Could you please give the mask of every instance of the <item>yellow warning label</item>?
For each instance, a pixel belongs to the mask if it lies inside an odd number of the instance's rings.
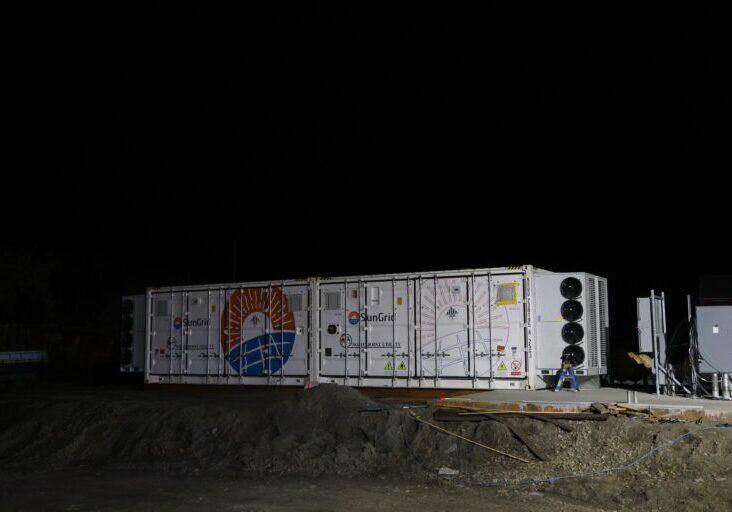
[[[407,370],[407,369],[406,365],[404,361],[401,361],[399,364],[397,369],[400,371],[403,371]]]
[[[508,370],[507,367],[503,361],[500,361],[498,366],[497,369],[499,371],[506,371]]]
[[[401,297],[397,297],[397,305],[402,305],[403,303],[403,298]]]
[[[520,283],[516,282],[510,282],[506,283],[502,283],[497,286],[497,291],[496,306],[509,305],[516,305],[518,302],[518,296],[517,289]]]
[[[385,370],[393,370],[393,366],[391,361],[389,361],[385,364],[384,369]]]

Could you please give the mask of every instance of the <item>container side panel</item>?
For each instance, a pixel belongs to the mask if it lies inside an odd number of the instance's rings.
[[[407,280],[397,281],[369,282],[365,288],[367,300],[366,308],[360,319],[364,326],[366,344],[365,348],[367,361],[367,376],[398,378],[409,376],[410,356],[408,343],[410,326],[408,305],[410,301],[408,295],[409,289]]]
[[[308,373],[308,336],[309,318],[308,309],[310,306],[308,303],[308,286],[288,286],[284,288],[288,305],[294,316],[295,324],[295,333],[294,340],[288,356],[287,351],[287,346],[284,344],[286,340],[284,336],[281,337],[283,345],[281,352],[285,360],[282,366],[284,376],[306,376]]]
[[[594,287],[594,281],[589,281],[585,273],[553,273],[551,274],[540,274],[535,277],[537,309],[537,368],[554,372],[561,368],[563,351],[570,345],[576,345],[575,351],[581,354],[582,363],[577,366],[577,370],[584,372],[589,368],[597,368],[597,349],[598,337],[595,291],[588,288]],[[570,317],[578,327],[577,340],[566,341],[562,331],[572,322],[566,318],[562,312],[564,306],[572,302],[561,294],[562,283],[569,278],[574,278],[581,282],[582,288],[577,296],[572,300],[580,304],[575,313],[580,317]]]
[[[447,278],[426,279],[422,281],[421,296],[421,320],[422,332],[421,339],[422,377],[435,377],[445,378],[458,377],[470,377],[472,373],[472,359],[468,320],[468,279],[463,277]]]
[[[490,300],[491,307],[490,314],[490,334],[492,361],[492,374],[494,378],[522,379],[526,377],[526,337],[525,332],[523,275],[499,275],[491,277]]]
[[[264,287],[232,289],[222,313],[221,348],[226,352],[226,359],[233,373],[242,377],[261,376],[305,375],[307,365],[307,345],[306,341],[307,313],[302,306],[306,299],[305,287],[268,286]],[[292,311],[290,301],[294,302],[298,311]]]
[[[474,287],[474,306],[475,348],[474,352],[475,360],[475,371],[478,378],[490,378],[492,372],[491,355],[492,349],[490,328],[492,312],[498,310],[491,302],[490,284],[488,276],[480,276],[475,278]]]
[[[151,318],[150,347],[150,363],[149,373],[154,374],[172,374],[177,375],[182,374],[183,366],[185,336],[184,333],[182,299],[184,294],[172,292],[151,293]]]
[[[187,350],[188,358],[187,373],[195,375],[208,375],[208,356],[213,353],[218,354],[218,336],[216,331],[211,332],[212,323],[211,308],[208,291],[196,291],[188,294],[187,301],[187,316],[184,325],[187,341]]]
[[[305,376],[307,371],[307,286],[277,287],[266,287],[169,292],[151,294],[152,305],[150,363],[150,373],[157,375],[226,376],[241,377],[280,375]],[[297,301],[298,312],[290,310],[288,293]]]
[[[359,377],[364,375],[366,362],[366,332],[364,328],[365,324],[361,320],[366,308],[365,289],[357,282],[344,283],[341,287],[346,290],[345,309],[338,314],[343,316],[341,322],[344,326],[343,330],[338,339],[341,350],[337,353],[343,352],[349,362],[349,375]],[[340,366],[341,374],[345,376],[345,366],[342,360]]]
[[[352,325],[351,320],[348,316],[352,312],[347,312],[345,302],[346,288],[350,291],[357,288],[357,284],[328,283],[320,285],[320,318],[319,345],[322,375],[335,377],[358,376],[360,371],[360,358],[358,348],[348,347],[348,334],[353,341],[353,331],[346,332],[345,323]]]

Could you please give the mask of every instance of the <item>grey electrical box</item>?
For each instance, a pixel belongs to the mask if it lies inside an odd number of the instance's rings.
[[[699,372],[704,373],[732,373],[732,306],[698,306],[696,309],[697,329],[699,348],[702,358],[699,365]]]

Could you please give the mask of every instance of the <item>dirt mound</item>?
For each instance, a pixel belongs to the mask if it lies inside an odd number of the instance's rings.
[[[169,396],[167,400],[91,399],[87,397],[18,403],[0,421],[0,459],[6,464],[22,465],[32,463],[55,467],[71,465],[101,465],[122,468],[158,469],[189,472],[208,471],[228,472],[242,470],[320,474],[380,474],[387,472],[415,474],[415,456],[430,470],[445,466],[466,469],[490,463],[491,467],[513,467],[514,463],[418,424],[403,411],[359,412],[376,404],[353,388],[331,385],[322,385],[310,390],[300,390],[287,400],[267,404],[231,401],[178,399]],[[487,444],[507,447],[528,454],[503,425],[486,422],[457,426],[459,431]]]
[[[284,398],[266,390],[260,394],[225,399],[214,394],[198,397],[182,394],[112,396],[42,397],[32,400],[0,401],[0,465],[9,471],[86,466],[138,470],[159,470],[197,474],[201,472],[231,476],[250,471],[284,474],[371,476],[408,479],[435,479],[440,468],[454,474],[452,482],[457,485],[496,485],[497,494],[509,496],[528,488],[546,491],[545,483],[501,488],[500,483],[554,478],[627,465],[647,453],[700,426],[692,424],[653,424],[626,418],[612,418],[603,422],[572,422],[573,431],[567,432],[552,424],[526,418],[511,418],[509,423],[523,431],[549,459],[540,463],[504,424],[495,421],[444,423],[440,426],[475,441],[536,462],[525,464],[456,439],[417,422],[402,410],[362,412],[377,405],[355,389],[323,384],[311,390],[290,390]],[[640,502],[657,505],[678,502],[693,508],[689,496],[712,496],[716,499],[732,500],[732,491],[722,483],[732,477],[732,429],[693,433],[683,441],[617,473],[557,481],[552,493],[583,502],[600,501],[614,508],[631,507]],[[429,410],[419,409],[425,420],[432,420]],[[697,488],[688,496],[689,479]]]

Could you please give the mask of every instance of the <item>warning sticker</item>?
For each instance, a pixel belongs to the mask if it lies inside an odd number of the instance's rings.
[[[400,371],[404,371],[407,370],[407,367],[404,361],[401,361],[399,364],[397,369]]]
[[[389,361],[385,364],[384,369],[385,370],[393,370],[393,365],[391,361]]]
[[[498,371],[507,371],[508,369],[503,361],[500,361],[497,368]]]
[[[513,371],[517,371],[521,369],[522,363],[520,360],[513,360],[511,363],[511,368]]]

